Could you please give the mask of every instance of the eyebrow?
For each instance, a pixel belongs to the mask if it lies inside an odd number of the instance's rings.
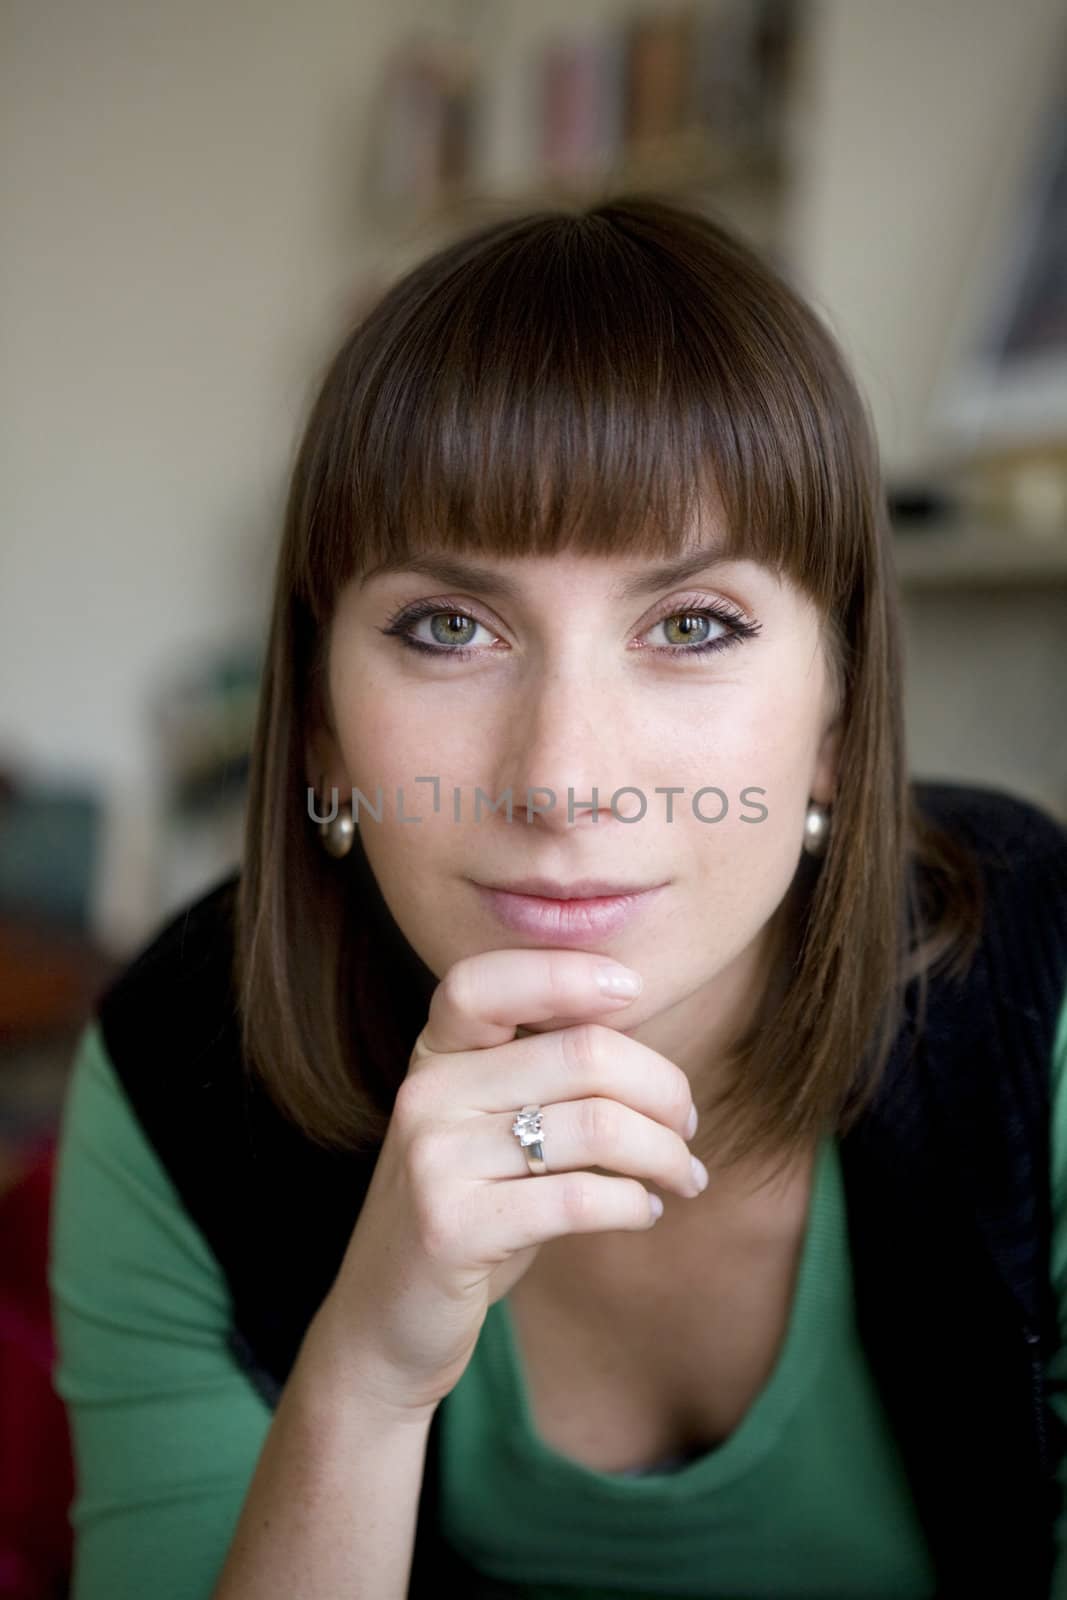
[[[366,574],[361,582],[394,574],[413,573],[428,576],[447,586],[476,589],[488,595],[513,601],[521,599],[522,587],[512,579],[490,568],[468,563],[451,556],[424,554],[382,563]],[[725,564],[730,558],[716,548],[706,547],[688,555],[643,569],[612,591],[618,599],[626,601],[644,596],[695,576],[713,566]]]

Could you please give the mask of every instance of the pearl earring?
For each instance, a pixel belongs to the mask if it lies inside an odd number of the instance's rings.
[[[351,804],[347,802],[339,805],[335,814],[327,821],[319,821],[318,830],[323,847],[330,856],[339,859],[345,857],[351,849],[355,833],[355,827]]]
[[[824,855],[828,843],[831,823],[829,807],[814,801],[809,804],[805,818],[803,845],[804,850],[811,855],[817,857]]]

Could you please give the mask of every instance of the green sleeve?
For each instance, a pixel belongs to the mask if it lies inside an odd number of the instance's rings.
[[[95,1020],[83,1032],[76,1051],[62,1111],[51,1216],[48,1278],[57,1348],[52,1380],[68,1411],[75,1465],[73,1600],[207,1600],[219,1575],[272,1414],[225,1346],[232,1306],[221,1267],[188,1214],[124,1094]]]
[[[1052,1066],[1052,1108],[1051,1169],[1053,1223],[1051,1257],[1051,1275],[1058,1302],[1060,1339],[1057,1350],[1048,1367],[1051,1403],[1060,1418],[1067,1422],[1067,1001],[1065,997],[1055,1035]],[[1057,1527],[1056,1558],[1052,1587],[1052,1600],[1067,1600],[1067,1460],[1066,1456],[1059,1466],[1059,1479],[1063,1496]]]

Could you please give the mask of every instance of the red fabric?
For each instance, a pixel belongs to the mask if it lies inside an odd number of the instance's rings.
[[[47,1276],[49,1218],[55,1150],[54,1136],[30,1153],[20,1177],[0,1197],[0,1419],[0,1596],[5,1600],[63,1600],[69,1593],[73,1539],[68,1514],[74,1484],[72,1453],[65,1409],[51,1382],[55,1351]]]

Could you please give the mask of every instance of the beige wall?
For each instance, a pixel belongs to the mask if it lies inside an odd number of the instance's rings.
[[[75,768],[106,783],[111,803],[109,859],[101,878],[100,923],[117,936],[141,922],[152,899],[154,766],[143,700],[157,676],[242,627],[258,634],[266,602],[276,509],[310,381],[367,248],[356,207],[354,178],[372,80],[397,27],[421,11],[411,0],[381,6],[329,0],[298,7],[275,0],[94,0],[80,7],[49,0],[9,0],[3,11],[0,80],[4,150],[0,303],[3,307],[2,464],[0,480],[0,750],[38,772]]]

